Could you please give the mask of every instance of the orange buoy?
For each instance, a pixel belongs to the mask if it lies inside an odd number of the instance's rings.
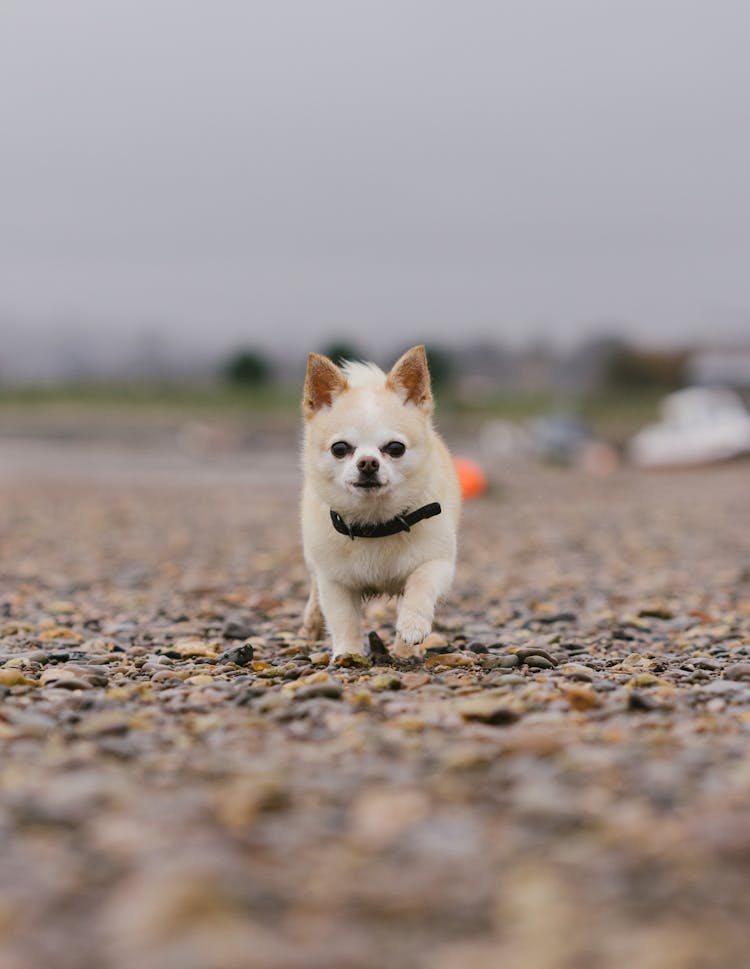
[[[459,481],[463,498],[470,499],[478,497],[485,493],[487,489],[487,478],[481,466],[476,462],[467,457],[454,457],[454,464]]]

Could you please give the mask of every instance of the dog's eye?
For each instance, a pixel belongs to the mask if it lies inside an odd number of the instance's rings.
[[[406,449],[403,443],[396,441],[391,441],[382,448],[383,453],[387,454],[392,458],[400,458],[404,454]]]
[[[337,441],[332,445],[330,449],[333,456],[340,459],[345,457],[352,452],[353,449],[349,443],[344,441]]]

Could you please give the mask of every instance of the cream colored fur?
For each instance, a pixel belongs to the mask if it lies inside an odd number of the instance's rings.
[[[400,595],[396,626],[397,638],[391,650],[400,658],[423,655],[422,643],[431,630],[436,602],[448,591],[454,572],[460,491],[453,463],[447,448],[432,426],[432,398],[424,347],[415,347],[400,358],[388,375],[372,364],[349,363],[339,368],[325,357],[310,354],[303,404],[306,421],[303,458],[302,530],[305,558],[310,571],[312,586],[301,633],[311,639],[319,639],[324,619],[332,639],[333,656],[365,653],[361,620],[362,600],[373,594]],[[347,523],[385,521],[434,501],[441,502],[442,514],[415,524],[409,532],[378,538],[350,538],[335,531],[330,520],[330,509],[337,511]],[[362,488],[359,463],[377,463],[377,488]],[[393,440],[406,446],[403,456],[391,457],[383,448]],[[353,450],[343,458],[333,456],[331,445],[345,441]]]

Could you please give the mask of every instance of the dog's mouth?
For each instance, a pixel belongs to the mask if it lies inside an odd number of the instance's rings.
[[[354,482],[354,487],[366,490],[377,490],[382,488],[383,484],[376,480],[365,479]]]

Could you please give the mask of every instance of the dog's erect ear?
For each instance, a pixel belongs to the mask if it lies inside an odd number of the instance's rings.
[[[319,410],[323,407],[331,405],[336,397],[348,387],[347,380],[339,367],[326,357],[317,353],[309,353],[308,362],[304,386],[303,401],[303,413],[309,420]]]
[[[433,406],[430,377],[425,347],[420,345],[412,348],[404,353],[394,365],[387,377],[386,386],[400,396],[404,403],[412,403],[426,412],[431,413]]]

